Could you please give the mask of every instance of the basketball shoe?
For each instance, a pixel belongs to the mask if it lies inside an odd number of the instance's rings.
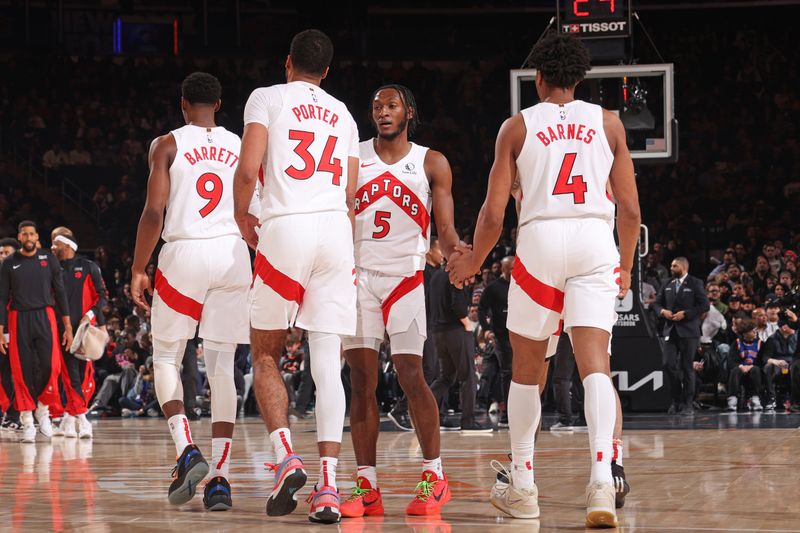
[[[307,479],[307,475],[303,467],[303,462],[299,456],[292,454],[287,456],[279,465],[273,464],[266,464],[267,467],[275,472],[275,482],[266,507],[266,511],[269,516],[282,516],[293,512],[297,505],[296,496],[297,491],[305,485]]]
[[[342,517],[340,509],[340,498],[338,492],[333,488],[329,486],[324,486],[319,489],[315,488],[309,496],[307,502],[311,504],[309,515],[309,520],[316,523],[331,524],[340,522]]]
[[[586,519],[585,523],[587,527],[596,528],[608,528],[618,526],[615,508],[616,491],[611,483],[596,481],[588,485],[586,489],[587,507]]]
[[[611,467],[616,491],[615,494],[615,507],[618,509],[624,506],[626,496],[630,491],[630,486],[626,480],[625,475],[624,468],[612,460]]]
[[[193,444],[189,444],[180,455],[173,470],[173,480],[169,488],[168,497],[169,502],[173,505],[182,505],[190,501],[193,497],[196,491],[198,484],[205,478],[209,471],[209,466],[203,457],[198,447]]]
[[[341,516],[347,518],[355,518],[365,516],[376,516],[384,514],[384,509],[380,489],[372,487],[368,479],[359,475],[356,484],[351,493],[350,497],[341,504]]]
[[[51,438],[53,435],[53,426],[50,418],[48,406],[40,402],[39,402],[34,414],[36,419],[39,423],[39,431],[44,437]]]
[[[451,498],[451,494],[446,477],[438,478],[435,472],[427,470],[422,474],[422,478],[415,488],[415,495],[412,501],[407,505],[406,512],[409,515],[431,515],[440,513],[441,509]]]
[[[224,511],[232,508],[231,488],[228,480],[221,476],[213,477],[205,486],[203,502],[207,511]]]
[[[490,495],[490,503],[496,508],[512,517],[522,519],[531,519],[538,518],[540,514],[538,503],[538,491],[535,485],[530,489],[521,489],[513,486],[511,471],[494,459],[490,464],[497,473],[496,483],[492,488]]]

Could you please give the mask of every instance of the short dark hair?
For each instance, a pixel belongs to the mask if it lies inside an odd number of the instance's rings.
[[[6,238],[0,239],[0,247],[4,247],[8,246],[12,247],[16,250],[19,250],[20,246],[19,242],[14,238],[8,237],[10,238]]]
[[[561,88],[571,88],[584,79],[586,73],[591,67],[589,53],[582,41],[576,36],[565,34],[551,33],[535,44],[529,56],[528,64],[537,70],[548,84]]]
[[[409,120],[407,128],[409,137],[416,131],[416,129],[421,123],[419,112],[415,98],[411,90],[404,86],[399,84],[388,84],[380,87],[374,91],[370,100],[370,113],[372,109],[372,103],[379,92],[385,89],[395,89],[399,94],[401,100],[406,108],[413,110],[413,117]]]
[[[202,72],[193,72],[184,79],[181,85],[181,89],[182,97],[191,104],[207,104],[212,105],[217,103],[221,99],[222,88],[218,79],[214,76],[208,73]]]
[[[33,227],[35,231],[39,231],[38,230],[37,224],[33,221],[29,220],[22,220],[18,225],[18,233],[21,232],[23,228],[28,227]]]
[[[752,319],[748,318],[743,320],[739,328],[741,333],[746,333],[756,329],[756,323]]]
[[[291,41],[289,54],[294,68],[304,73],[318,76],[322,76],[330,65],[334,52],[333,44],[328,36],[324,33],[315,29],[309,29],[296,34]]]

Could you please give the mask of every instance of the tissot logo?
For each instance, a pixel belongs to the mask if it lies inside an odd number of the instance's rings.
[[[590,23],[568,24],[562,24],[562,33],[573,33],[596,34],[623,32],[627,29],[627,21],[614,21],[612,22],[600,22]]]

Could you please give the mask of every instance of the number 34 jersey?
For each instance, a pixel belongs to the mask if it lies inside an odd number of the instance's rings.
[[[238,162],[241,142],[239,137],[222,127],[207,128],[191,125],[187,125],[171,132],[177,146],[177,153],[169,170],[170,188],[162,237],[167,242],[189,239],[208,239],[228,235],[241,235],[233,216],[233,175]]]
[[[578,100],[564,104],[540,103],[521,111],[527,132],[523,147],[516,161],[522,196],[519,226],[523,226],[531,221],[568,218],[600,218],[613,223],[615,206],[605,191],[614,158],[603,128],[603,109],[599,106]]]
[[[428,148],[411,143],[411,148],[408,154],[394,164],[388,164],[382,161],[374,149],[373,139],[371,139],[360,144],[360,164],[355,203],[356,222],[355,235],[355,252],[356,266],[390,275],[407,276],[424,269],[425,259],[429,246],[432,195],[424,164]]]
[[[344,104],[316,85],[300,81],[256,89],[248,99],[244,112],[244,124],[259,123],[268,128],[268,141],[259,176],[261,203],[261,222],[277,216],[337,211],[347,212],[346,189],[348,178],[348,157],[358,158],[358,130],[355,122]]]

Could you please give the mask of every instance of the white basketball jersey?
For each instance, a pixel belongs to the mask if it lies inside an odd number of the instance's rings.
[[[268,127],[268,147],[265,153],[259,178],[261,190],[261,222],[276,216],[331,211],[346,211],[346,187],[348,180],[348,157],[358,157],[358,131],[354,120],[344,104],[314,84],[296,81],[289,83],[256,89],[249,98],[244,111],[244,124],[255,122]]]
[[[222,127],[207,128],[191,125],[187,125],[171,132],[177,144],[177,153],[169,170],[170,188],[162,237],[167,242],[186,239],[206,239],[229,235],[241,235],[233,216],[234,203],[233,196],[233,175],[238,162],[241,142],[239,137]]]
[[[426,254],[429,247],[432,196],[428,178],[425,173],[424,164],[427,148],[412,143],[410,152],[399,161],[391,165],[384,163],[376,153],[372,139],[360,144],[360,163],[357,192],[355,199],[356,226],[355,233],[355,257],[357,266],[387,274],[407,276],[424,268]]]
[[[521,111],[527,132],[523,147],[516,161],[522,196],[519,226],[535,220],[566,218],[581,218],[592,217],[607,220],[613,225],[615,206],[606,190],[613,161],[613,156],[603,128],[603,109],[599,106],[576,100],[565,104],[540,103]]]

